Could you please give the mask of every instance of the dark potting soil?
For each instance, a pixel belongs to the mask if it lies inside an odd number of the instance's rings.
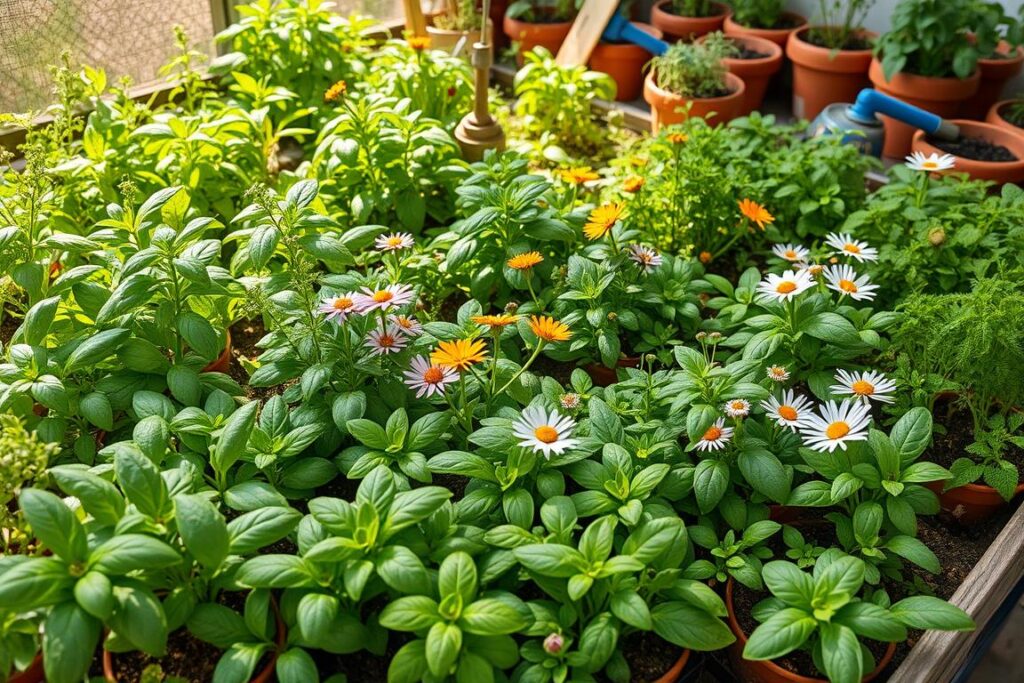
[[[432,474],[432,485],[445,488],[452,492],[452,498],[450,499],[453,504],[463,498],[465,494],[465,488],[469,482],[469,478],[463,475],[451,474],[446,474]]]
[[[390,631],[385,655],[379,656],[365,650],[343,655],[328,653],[318,649],[310,650],[321,676],[321,681],[339,673],[345,675],[347,683],[380,683],[389,679],[387,675],[389,665],[395,654],[410,638],[409,634]]]
[[[14,334],[22,322],[19,318],[15,318],[10,312],[4,310],[2,322],[0,320],[0,347],[7,348]]]
[[[534,362],[531,366],[530,370],[540,376],[548,376],[553,378],[563,386],[567,386],[570,381],[572,373],[575,368],[573,362],[559,361],[550,358],[542,353]]]
[[[740,47],[739,52],[729,58],[731,59],[750,60],[766,58],[769,54],[760,52],[744,47]]]
[[[850,36],[839,49],[846,51],[861,51],[870,49],[872,47],[870,42],[861,36]],[[817,31],[810,31],[802,38],[808,43],[821,48],[831,49],[832,46],[827,44],[821,32]]]
[[[253,387],[249,385],[249,376],[241,362],[243,358],[251,361],[256,359],[262,351],[255,345],[267,334],[261,319],[237,321],[230,329],[232,342],[231,361],[228,372],[229,376],[245,389],[248,398],[266,400],[282,392],[286,388],[282,386],[264,387]]]
[[[926,137],[927,142],[944,152],[966,159],[990,162],[1016,162],[1019,158],[1004,146],[995,144],[981,138],[961,137],[955,141],[940,140],[930,136]]]
[[[937,402],[934,411],[935,421],[946,429],[946,434],[936,434],[931,444],[922,457],[948,469],[960,457],[970,457],[965,448],[974,441],[973,422],[970,413],[948,402]],[[1019,471],[1024,475],[1024,450],[1011,444],[1003,454],[1004,459],[1016,465]]]
[[[117,683],[136,683],[142,680],[145,673],[148,680],[180,680],[192,683],[206,683],[212,680],[215,667],[222,653],[220,649],[193,636],[184,627],[169,635],[166,655],[158,659],[141,652],[113,653],[112,658],[114,676]],[[90,676],[103,677],[102,646],[97,650],[90,668]],[[154,677],[150,674],[157,672],[163,675]]]
[[[671,669],[682,654],[682,650],[677,646],[664,640],[652,632],[635,632],[622,639],[619,646],[629,665],[632,683],[647,683],[657,680]]]

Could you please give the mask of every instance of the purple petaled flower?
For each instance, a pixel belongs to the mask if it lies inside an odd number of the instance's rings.
[[[374,330],[370,332],[367,338],[366,344],[371,350],[371,354],[376,355],[385,355],[391,353],[396,353],[406,346],[408,341],[399,328],[392,325],[385,330]]]
[[[340,295],[323,299],[318,307],[318,311],[326,316],[326,320],[333,320],[339,324],[345,321],[351,315],[358,312],[356,308],[356,300],[357,294],[349,292]]]
[[[427,357],[415,357],[411,361],[409,370],[404,371],[405,382],[408,387],[416,391],[416,398],[429,397],[435,394],[444,395],[446,385],[457,380],[459,376],[455,369],[432,364]]]
[[[354,299],[357,312],[364,313],[377,309],[385,311],[408,304],[413,300],[414,294],[412,287],[400,284],[392,284],[379,289],[361,288],[362,292],[355,295]]]
[[[393,314],[388,317],[391,323],[401,329],[404,334],[410,337],[414,337],[420,335],[423,330],[422,325],[414,318],[409,316]]]
[[[636,262],[645,273],[649,273],[661,265],[663,260],[661,256],[653,249],[638,244],[634,244],[629,247],[631,252],[630,258]]]

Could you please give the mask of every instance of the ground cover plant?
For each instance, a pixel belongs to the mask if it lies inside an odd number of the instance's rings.
[[[25,117],[4,117],[27,128],[25,144],[3,158],[0,189],[0,680],[42,661],[47,681],[71,683],[112,670],[117,680],[243,682],[271,674],[281,681],[652,681],[689,652],[736,651],[752,665],[767,659],[834,682],[859,681],[917,629],[970,630],[974,622],[928,583],[950,560],[920,530],[945,523],[939,497],[975,481],[1011,500],[1023,466],[1020,189],[927,172],[917,159],[889,171],[889,184],[868,194],[863,173],[877,166],[835,138],[802,139],[799,128],[756,113],[717,128],[698,118],[639,139],[621,138],[589,117],[589,102],[608,88],[601,78],[533,53],[517,80],[515,149],[463,162],[452,131],[471,101],[470,68],[417,38],[376,40],[362,18],[340,19],[318,2],[262,0],[242,7],[242,21],[220,37],[231,50],[205,70],[185,35],[167,72],[177,84],[168,103],[138,102],[99,72],[66,64],[56,71],[60,103],[51,128],[32,128]],[[745,3],[765,16],[767,24],[778,3]]]

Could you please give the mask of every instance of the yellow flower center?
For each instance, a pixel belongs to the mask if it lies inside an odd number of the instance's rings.
[[[849,425],[843,421],[836,421],[829,424],[825,431],[825,435],[830,439],[838,439],[847,435],[850,431]]]
[[[776,287],[777,293],[784,294],[788,294],[794,292],[797,288],[796,282],[788,281],[784,281],[779,283]]]
[[[402,237],[392,236],[387,239],[388,246],[393,247],[399,247],[403,242]]]
[[[851,388],[855,394],[863,396],[869,396],[873,394],[875,390],[875,388],[873,384],[865,380],[858,380],[852,383]]]
[[[352,299],[345,297],[340,297],[335,299],[333,304],[333,308],[337,310],[346,310],[352,307],[353,303]]]
[[[861,253],[861,248],[857,245],[852,243],[846,243],[844,246],[844,251],[855,254]]]
[[[854,282],[846,279],[840,279],[838,283],[839,288],[845,292],[850,293],[858,293],[858,288]]]
[[[394,295],[390,291],[386,290],[381,290],[374,293],[373,300],[378,303],[382,303],[387,302],[393,299]]]
[[[535,438],[544,443],[550,443],[555,442],[558,438],[558,432],[551,426],[544,425],[535,429]]]
[[[937,162],[928,160],[930,161],[925,161],[921,164],[923,168],[930,169],[937,169],[938,167]]]
[[[434,384],[440,382],[443,377],[443,372],[439,367],[432,366],[423,373],[423,380],[428,383]]]
[[[713,425],[707,429],[702,438],[705,441],[714,441],[721,437],[723,432],[721,428],[715,425]]]
[[[378,342],[381,347],[390,347],[394,345],[395,341],[394,337],[388,334],[383,334],[378,337]]]
[[[790,249],[791,250],[786,250],[784,253],[784,257],[791,260],[797,258],[797,254],[794,250]]]
[[[732,404],[732,409],[736,411],[741,411],[746,409],[746,406],[740,401],[734,401]]]
[[[790,421],[796,420],[798,416],[798,411],[791,406],[787,405],[781,405],[777,410],[778,415],[783,418]]]

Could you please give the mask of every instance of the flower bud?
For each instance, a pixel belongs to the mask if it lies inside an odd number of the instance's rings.
[[[564,645],[564,640],[561,634],[555,633],[551,633],[544,639],[543,648],[547,653],[555,655],[560,653]]]
[[[934,228],[928,232],[928,239],[932,246],[939,247],[946,241],[946,232],[941,228]]]
[[[614,312],[609,312],[607,315],[607,319],[610,321],[616,321],[618,317],[617,313],[613,311]]]
[[[515,302],[508,302],[504,309],[505,313],[511,315],[516,313],[519,307],[519,304]]]
[[[645,362],[650,365],[657,361],[657,357],[655,354],[650,353],[645,355]]]
[[[708,251],[702,251],[699,255],[699,261],[703,264],[707,264],[711,262],[714,256]]]
[[[576,393],[566,393],[561,395],[560,402],[563,408],[567,410],[573,410],[579,407],[581,402],[581,397]]]

